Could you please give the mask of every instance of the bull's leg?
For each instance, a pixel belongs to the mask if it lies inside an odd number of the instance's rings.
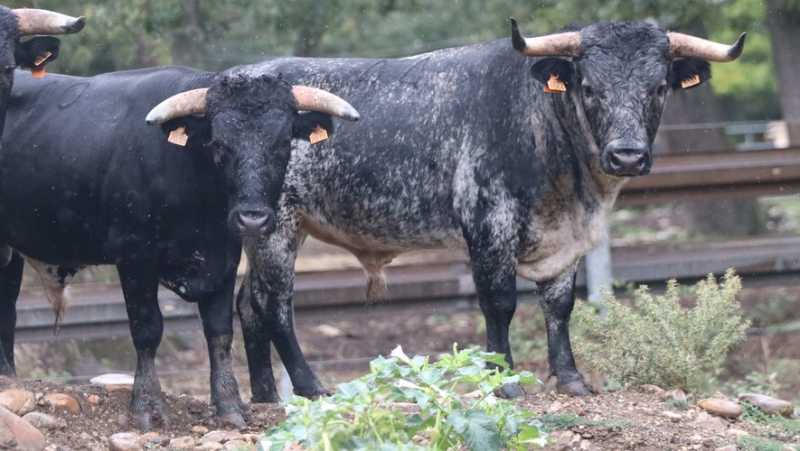
[[[265,330],[276,349],[290,376],[296,394],[307,397],[325,396],[329,394],[313,372],[303,354],[295,334],[292,301],[294,281],[294,264],[297,251],[305,235],[296,233],[292,227],[279,227],[279,229],[264,242],[248,244],[248,256],[253,268],[250,281],[250,300],[252,308],[256,313],[255,317],[261,322],[261,330]]]
[[[200,301],[198,305],[209,352],[211,399],[221,420],[232,424],[239,428],[246,427],[242,415],[249,412],[249,408],[241,400],[238,386],[233,372],[232,353],[231,347],[233,338],[232,317],[232,299],[234,279],[232,276],[230,281],[225,284],[222,289],[216,291],[210,298]]]
[[[257,403],[276,403],[281,401],[277,392],[271,362],[271,341],[266,329],[254,312],[251,303],[251,270],[248,269],[237,297],[237,309],[240,319],[243,333],[251,385],[252,397],[251,401]]]
[[[19,294],[24,264],[24,260],[18,253],[13,253],[9,264],[0,270],[0,376],[16,377],[14,354],[16,315],[16,302]]]
[[[486,321],[488,351],[504,354],[506,362],[513,368],[513,360],[509,343],[509,327],[515,311],[517,302],[516,283],[516,235],[509,232],[512,228],[504,222],[511,216],[489,213],[474,229],[465,232],[468,244],[474,279],[480,306]],[[503,387],[503,393],[509,397],[518,397],[524,394],[519,384],[511,384]]]
[[[582,375],[577,370],[571,348],[569,336],[569,322],[574,303],[575,276],[576,272],[574,268],[555,279],[541,285],[542,302],[545,318],[548,343],[548,358],[551,376],[557,376],[557,392],[579,396],[588,396],[592,394],[584,383]]]
[[[157,299],[158,277],[153,263],[138,264],[127,262],[117,265],[126,306],[131,334],[137,354],[137,366],[130,409],[133,420],[142,431],[150,430],[152,417],[160,418],[166,428],[169,421],[159,382],[155,371],[154,362],[155,354],[161,340],[163,331],[163,319]]]

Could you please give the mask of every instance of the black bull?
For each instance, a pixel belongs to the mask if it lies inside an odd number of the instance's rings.
[[[288,171],[280,204],[277,231],[268,237],[244,240],[250,266],[237,303],[242,315],[254,401],[277,401],[270,361],[270,341],[276,347],[299,395],[312,396],[326,393],[303,356],[293,330],[292,296],[294,279],[293,264],[297,250],[307,235],[348,249],[361,261],[368,275],[368,295],[377,295],[384,286],[382,267],[400,253],[421,248],[462,248],[468,252],[481,308],[486,318],[488,350],[505,354],[512,365],[507,331],[516,307],[515,277],[520,276],[539,284],[545,316],[550,370],[560,392],[583,396],[590,393],[576,367],[570,345],[568,324],[574,302],[575,269],[578,260],[601,241],[607,216],[623,183],[631,176],[649,173],[652,146],[668,91],[694,86],[710,78],[709,61],[728,61],[739,56],[744,39],[730,47],[679,34],[669,34],[645,23],[606,23],[593,25],[576,32],[524,40],[513,23],[513,39],[443,50],[403,59],[320,59],[284,58],[237,69],[250,74],[279,72],[292,83],[313,84],[347,97],[365,116],[364,122],[339,128],[336,140],[317,147],[296,145]],[[507,395],[520,395],[519,387],[506,387]]]
[[[0,154],[0,240],[28,258],[41,275],[58,320],[66,304],[64,289],[80,266],[114,263],[118,270],[138,360],[130,411],[141,429],[149,429],[152,416],[167,421],[159,383],[154,368],[154,355],[162,337],[163,321],[156,294],[160,282],[188,301],[198,303],[211,363],[211,398],[221,418],[243,426],[242,415],[249,409],[240,399],[231,361],[233,290],[241,249],[241,233],[268,233],[274,225],[274,216],[293,137],[308,139],[311,130],[319,124],[330,130],[332,120],[318,100],[335,97],[271,77],[228,76],[175,67],[106,74],[89,78],[52,75],[42,80],[22,78],[14,90],[9,107],[5,146]],[[0,361],[0,374],[14,376],[13,335],[16,301],[23,264],[23,258],[17,253],[0,274],[0,340],[5,352]],[[185,148],[170,143],[160,129],[146,125],[145,116],[170,132],[182,126],[189,138]],[[316,103],[307,109],[315,112],[300,115],[301,95],[311,92]],[[147,114],[159,102],[180,92],[194,103],[167,101]],[[357,113],[351,108],[349,119],[357,119]]]

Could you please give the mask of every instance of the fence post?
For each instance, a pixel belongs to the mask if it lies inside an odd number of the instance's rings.
[[[588,299],[589,303],[596,304],[600,302],[601,298],[600,292],[603,287],[611,287],[612,279],[610,248],[608,228],[606,227],[602,244],[596,249],[585,256],[586,268]]]

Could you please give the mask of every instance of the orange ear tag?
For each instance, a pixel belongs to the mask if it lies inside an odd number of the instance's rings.
[[[309,137],[309,140],[312,145],[317,144],[329,139],[329,135],[325,129],[318,125],[311,133]]]
[[[44,78],[46,70],[45,71],[45,66],[41,66],[39,67],[31,68],[31,74],[32,78]]]
[[[696,74],[692,77],[681,81],[681,85],[682,89],[687,89],[696,85],[700,84],[700,79],[699,75]]]
[[[183,147],[185,147],[188,141],[188,136],[185,132],[185,127],[181,126],[171,132],[168,138],[168,142]]]
[[[543,87],[543,91],[547,93],[557,93],[566,92],[566,87],[564,82],[560,81],[558,75],[554,74],[551,74],[546,86]]]
[[[35,66],[39,66],[46,61],[52,56],[52,52],[46,51],[43,55],[38,57],[35,62]]]

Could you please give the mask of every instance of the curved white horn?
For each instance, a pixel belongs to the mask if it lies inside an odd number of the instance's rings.
[[[520,33],[517,22],[514,18],[510,18],[512,37],[512,43],[515,49],[526,56],[565,56],[576,57],[580,56],[582,47],[581,40],[581,36],[579,32],[567,32],[531,38],[524,38]]]
[[[670,58],[693,57],[715,62],[729,62],[738,58],[742,53],[746,37],[746,33],[742,33],[733,45],[727,45],[685,34],[676,32],[666,32],[670,43]]]
[[[358,111],[347,102],[339,97],[329,92],[315,88],[303,86],[293,86],[292,91],[297,104],[298,110],[313,111],[325,113],[351,121],[358,121],[360,118]]]
[[[165,100],[152,109],[145,118],[148,125],[161,124],[176,118],[196,114],[201,114],[205,112],[206,108],[206,99],[208,88],[201,88],[179,93]]]
[[[19,26],[19,32],[20,36],[37,34],[50,35],[72,34],[81,31],[85,25],[85,17],[81,16],[77,18],[46,10],[39,9],[20,8],[11,10],[17,18]]]

